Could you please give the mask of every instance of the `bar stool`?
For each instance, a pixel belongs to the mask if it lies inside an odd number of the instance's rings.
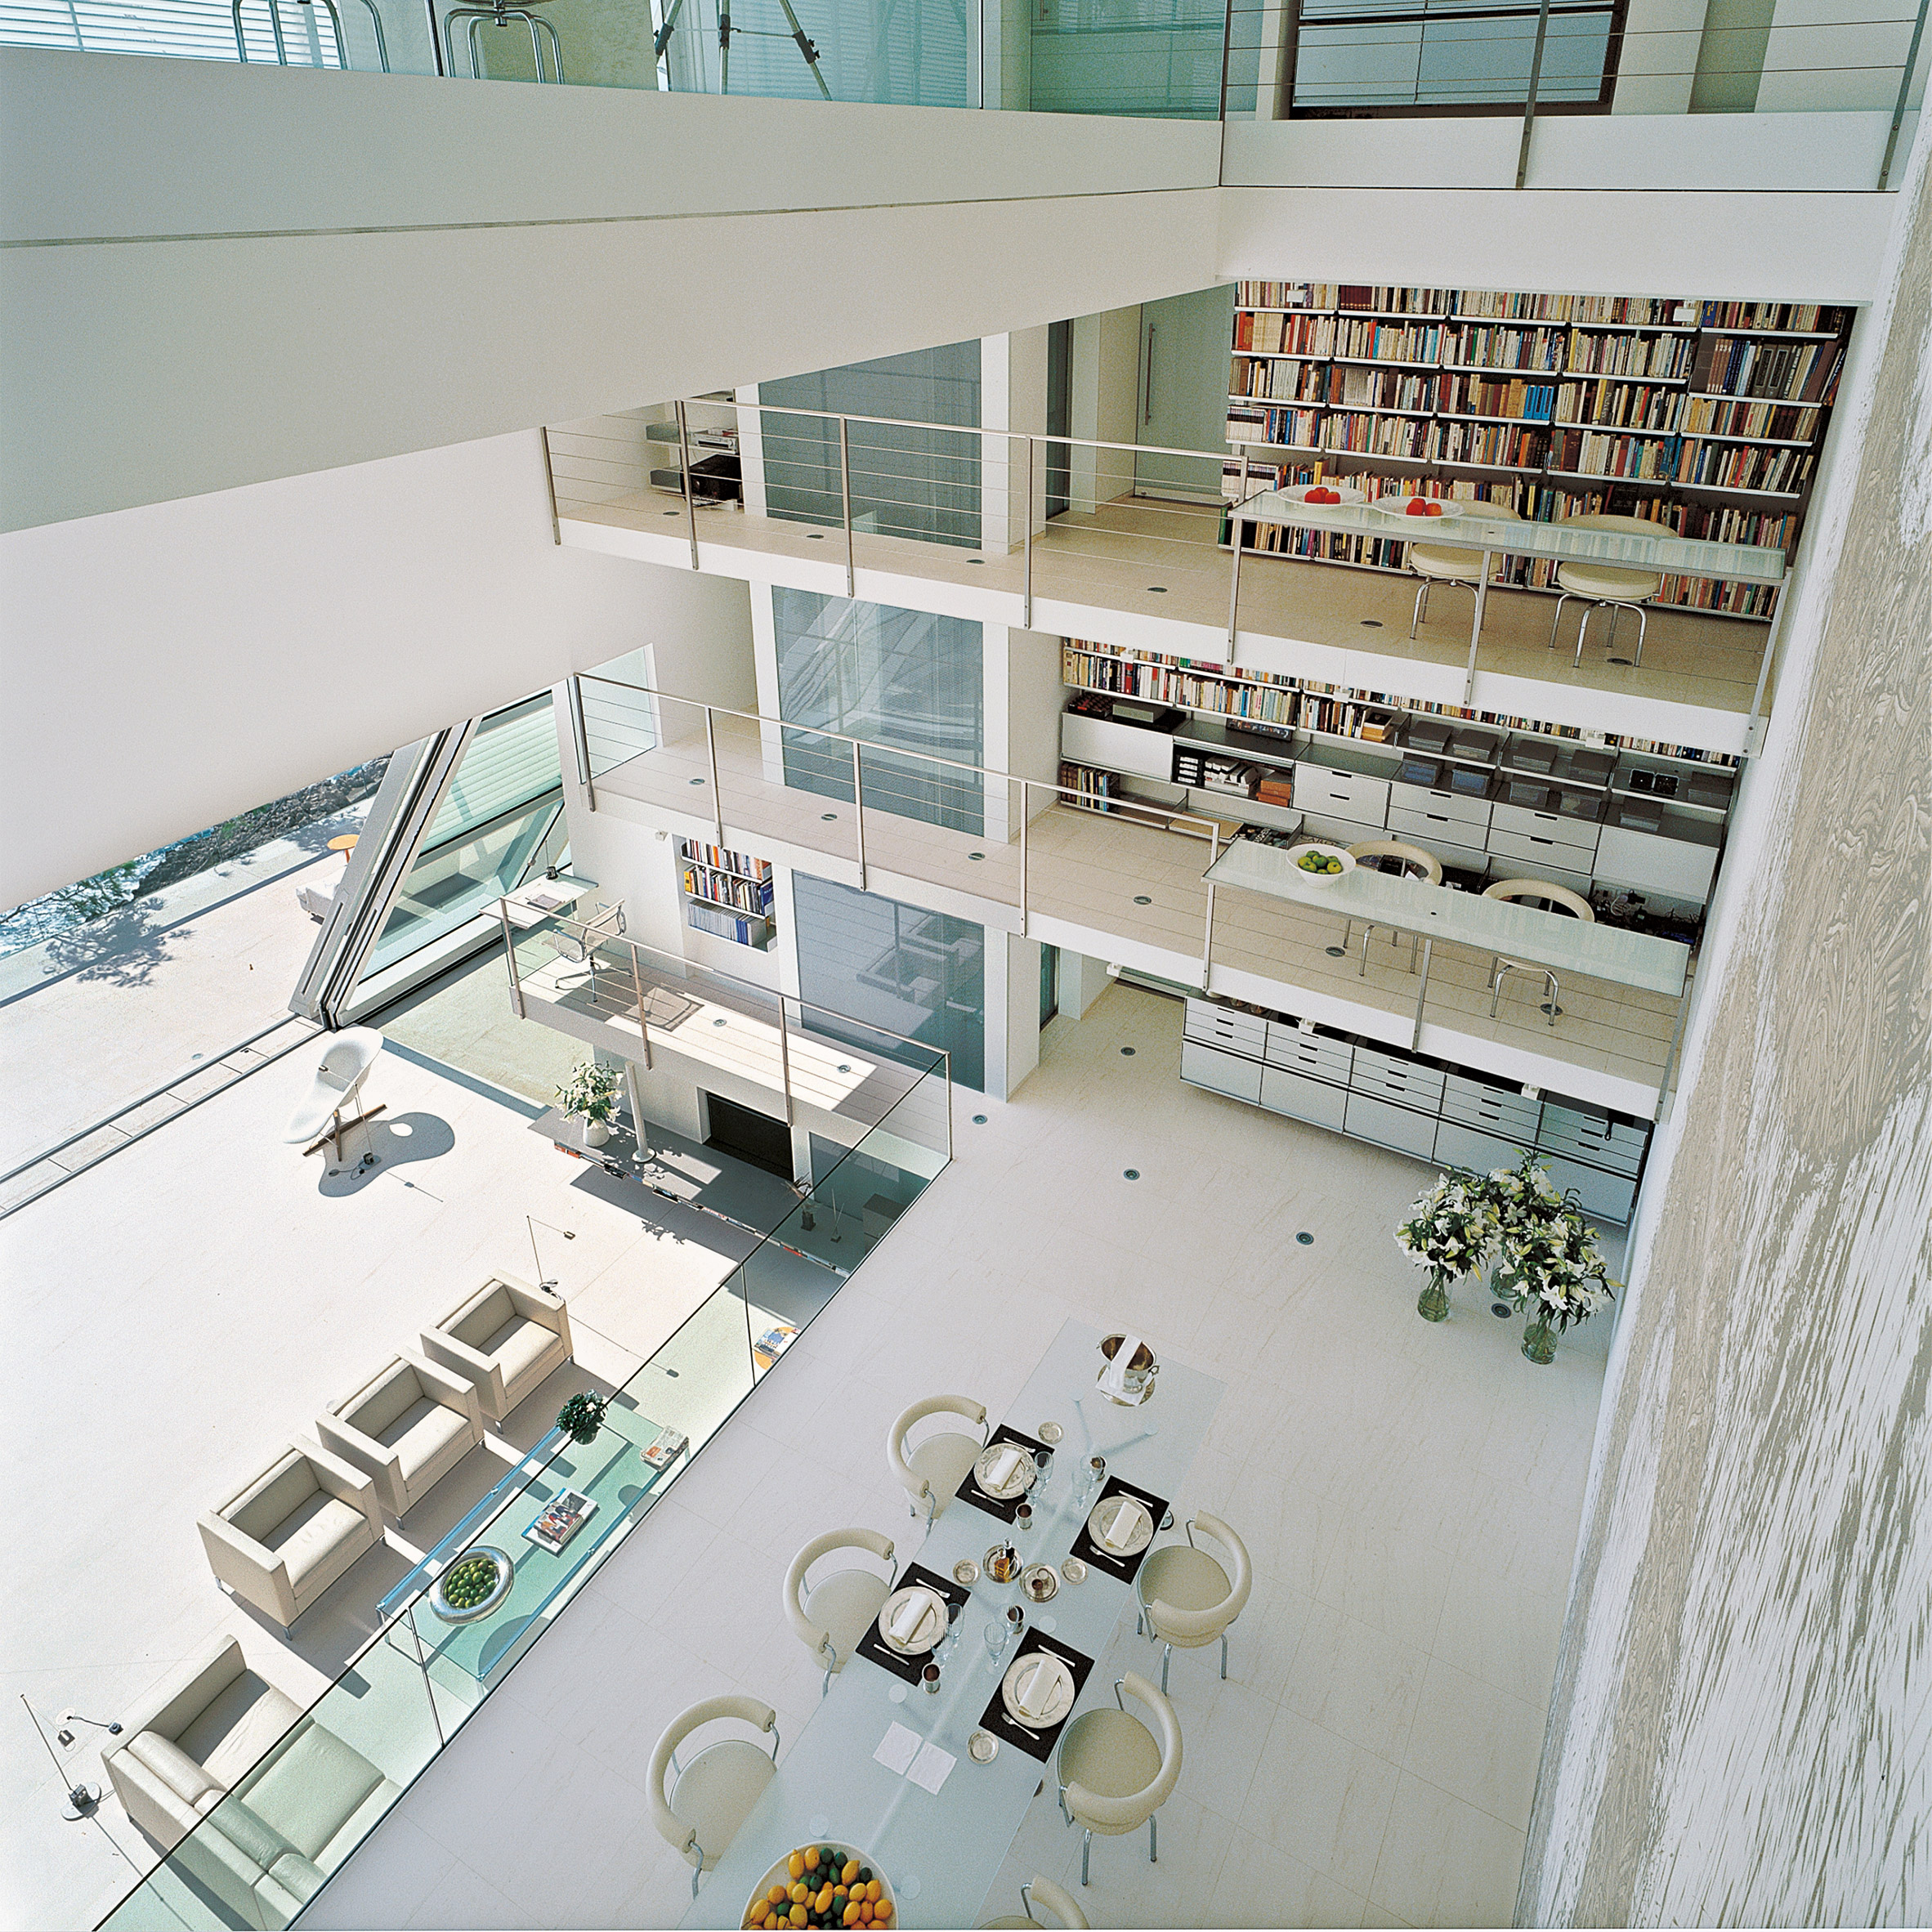
[[[1414,640],[1420,621],[1426,616],[1429,590],[1433,582],[1443,582],[1474,591],[1478,588],[1484,552],[1482,549],[1437,543],[1411,543],[1407,546],[1407,568],[1422,579],[1416,595],[1410,636]],[[1524,521],[1515,510],[1484,503],[1475,508],[1485,520],[1500,521]]]
[[[330,20],[339,68],[346,72],[351,69],[340,16],[333,0],[320,0]],[[278,0],[266,0],[278,64],[286,67],[289,64]],[[391,72],[382,20],[373,0],[362,0],[370,16],[381,71]],[[242,17],[243,0],[232,0],[231,12],[238,59],[241,64],[249,64]],[[297,0],[306,9],[311,7],[314,0]]]
[[[1348,848],[1351,856],[1359,865],[1440,887],[1443,874],[1440,861],[1424,848],[1398,840],[1366,841]],[[1378,928],[1372,924],[1366,926],[1361,968],[1357,976],[1365,977],[1370,937]],[[1415,971],[1420,936],[1411,933],[1410,971]],[[1351,943],[1352,920],[1344,920],[1344,954]],[[1399,943],[1399,933],[1392,932],[1392,943]]]
[[[1543,910],[1576,918],[1583,923],[1594,923],[1594,912],[1588,901],[1571,889],[1550,881],[1518,879],[1498,882],[1485,889],[1483,897],[1509,902],[1536,901]],[[1497,955],[1492,957],[1489,983],[1491,997],[1490,1017],[1496,1018],[1503,982],[1512,972],[1541,972],[1547,995],[1546,1013],[1551,1028],[1560,1013],[1560,986],[1555,974],[1545,968],[1533,967]]]
[[[1608,606],[1612,612],[1608,649],[1613,650],[1619,612],[1625,608],[1635,610],[1639,619],[1639,639],[1633,662],[1640,665],[1646,623],[1645,604],[1661,592],[1662,579],[1659,573],[1608,565],[1593,560],[1569,559],[1559,561],[1554,577],[1559,591],[1548,648],[1554,650],[1563,605],[1572,595],[1585,601],[1586,607],[1580,624],[1575,664],[1580,665],[1591,610]],[[1655,537],[1671,534],[1667,526],[1652,520],[1619,515],[1590,514],[1563,520],[1557,527],[1618,532]]]
[[[456,20],[467,19],[470,23],[467,34],[471,78],[483,78],[477,35],[483,26],[505,28],[513,20],[525,21],[530,32],[535,81],[539,83],[546,82],[539,31],[548,43],[551,67],[550,81],[557,85],[566,83],[558,38],[549,21],[530,11],[526,5],[510,5],[508,0],[495,0],[490,7],[455,7],[446,12],[443,20],[446,71],[454,72],[455,61],[451,30]]]

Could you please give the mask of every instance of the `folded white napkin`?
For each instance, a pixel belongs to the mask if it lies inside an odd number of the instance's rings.
[[[1047,1659],[1041,1657],[1036,1661],[1035,1666],[1017,1693],[1017,1700],[1021,1714],[1029,1718],[1040,1716],[1049,1706],[1057,1680],[1057,1672]]]
[[[1117,1497],[1115,1509],[1104,1530],[1102,1541],[1105,1547],[1116,1551],[1125,1549],[1138,1523],[1136,1507],[1130,1500]]]
[[[1004,1487],[1021,1465],[1021,1451],[1011,1444],[1004,1446],[987,1467],[986,1480],[991,1488],[996,1489]]]
[[[890,1628],[892,1636],[902,1644],[909,1641],[926,1618],[930,1608],[930,1599],[922,1594],[908,1598],[900,1607],[893,1617]]]
[[[1142,1345],[1140,1337],[1129,1333],[1123,1339],[1101,1378],[1101,1387],[1110,1393],[1120,1394],[1125,1393],[1126,1372]]]

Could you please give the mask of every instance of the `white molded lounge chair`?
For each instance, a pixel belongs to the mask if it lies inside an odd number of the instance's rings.
[[[328,1045],[309,1092],[294,1113],[284,1135],[286,1143],[306,1145],[315,1141],[333,1126],[339,1143],[341,1116],[351,1107],[385,1043],[381,1032],[369,1027],[349,1027],[334,1035]]]

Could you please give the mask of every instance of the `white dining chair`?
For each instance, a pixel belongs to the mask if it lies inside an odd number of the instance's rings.
[[[1167,1697],[1137,1673],[1129,1672],[1116,1680],[1116,1711],[1107,1712],[1102,1706],[1077,1718],[1062,1734],[1056,1764],[1059,1805],[1068,1823],[1082,1828],[1081,1884],[1089,1884],[1091,1836],[1126,1835],[1145,1823],[1149,1830],[1149,1862],[1158,1863],[1156,1812],[1172,1793],[1182,1769],[1182,1736],[1177,1716]],[[1154,1717],[1159,1736],[1125,1708],[1123,1693],[1134,1697]]]
[[[1137,1625],[1152,1640],[1163,1644],[1161,1688],[1167,1690],[1173,1649],[1203,1648],[1219,1640],[1221,1647],[1220,1677],[1228,1676],[1228,1631],[1241,1614],[1251,1594],[1252,1572],[1249,1552],[1240,1537],[1223,1520],[1199,1511],[1186,1526],[1187,1541],[1151,1551],[1135,1578],[1139,1612]],[[1228,1559],[1226,1566],[1195,1542],[1196,1531],[1220,1545]]]
[[[1548,648],[1554,650],[1564,604],[1574,597],[1585,603],[1578,633],[1575,664],[1580,665],[1591,613],[1599,607],[1612,610],[1608,649],[1613,650],[1619,615],[1622,609],[1634,610],[1640,626],[1633,662],[1640,665],[1646,626],[1645,605],[1661,593],[1662,579],[1661,573],[1584,559],[1565,559],[1558,563],[1553,576],[1559,592]],[[1614,514],[1588,514],[1562,520],[1557,528],[1591,530],[1655,538],[1675,534],[1668,525],[1652,520]]]
[[[1056,1923],[1075,1932],[1087,1932],[1090,1922],[1071,1894],[1051,1880],[1037,1874],[1021,1887],[1022,1915],[1001,1916],[982,1921],[978,1932],[1047,1932],[1046,1924],[1033,1914],[1042,1906],[1053,1915]]]
[[[1377,870],[1435,886],[1442,884],[1443,871],[1440,861],[1424,848],[1399,840],[1382,839],[1362,842],[1347,848],[1360,868]],[[1366,977],[1369,941],[1376,928],[1372,923],[1366,927],[1360,976]],[[1411,933],[1410,971],[1415,971],[1420,937]],[[1345,920],[1343,947],[1345,953],[1352,943],[1352,919]],[[1392,930],[1392,942],[1399,943],[1400,932]]]
[[[821,1697],[829,1691],[832,1677],[842,1670],[890,1594],[894,1545],[889,1538],[861,1527],[828,1532],[803,1545],[792,1561],[783,1585],[783,1604],[792,1627],[825,1667]],[[861,1551],[885,1563],[888,1573],[883,1579],[873,1569],[847,1564],[821,1574],[818,1582],[811,1583],[809,1573],[836,1554]]]
[[[946,1395],[927,1398],[907,1408],[890,1426],[887,1447],[892,1473],[910,1494],[910,1513],[916,1518],[924,1502],[928,1525],[942,1514],[986,1444],[987,1437],[986,1407],[968,1398]],[[908,1448],[908,1438],[918,1424],[933,1416],[959,1416],[972,1423],[980,1431],[977,1437],[945,1429],[926,1435],[916,1447]]]
[[[1420,622],[1426,619],[1430,588],[1438,581],[1475,591],[1479,588],[1484,553],[1482,549],[1443,543],[1412,543],[1407,546],[1406,567],[1421,579],[1415,599],[1410,636],[1414,640]],[[1519,521],[1523,520],[1514,509],[1487,502],[1471,505],[1471,513],[1490,521]]]
[[[702,1872],[715,1867],[775,1773],[779,1741],[774,1710],[745,1695],[727,1695],[701,1701],[675,1717],[657,1741],[648,1769],[647,1788],[654,1822],[661,1836],[693,1867],[692,1894],[696,1896]],[[771,1736],[771,1753],[740,1737],[726,1737],[707,1744],[680,1766],[676,1752],[695,1730],[720,1721],[738,1721]],[[667,1796],[667,1778],[675,1778]]]

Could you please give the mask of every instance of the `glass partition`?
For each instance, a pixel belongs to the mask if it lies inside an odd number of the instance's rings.
[[[382,1627],[337,1679],[102,1922],[115,1932],[247,1926],[276,1932],[290,1924],[431,1762],[560,1619],[584,1584],[639,1524],[949,1159],[946,1059],[855,1023],[850,1027],[891,1071],[860,1089],[812,1142],[811,1171],[796,1188],[776,1187],[784,1209],[767,1216],[749,1251],[622,1385],[576,1378],[607,1405],[588,1442],[556,1427],[497,1482],[378,1605]],[[785,1033],[797,1044],[830,1037],[789,1001]],[[723,996],[723,975],[704,975],[708,1000]],[[578,1527],[552,1539],[560,1513],[575,1514]],[[776,1025],[783,1011],[772,998],[764,1006]]]

